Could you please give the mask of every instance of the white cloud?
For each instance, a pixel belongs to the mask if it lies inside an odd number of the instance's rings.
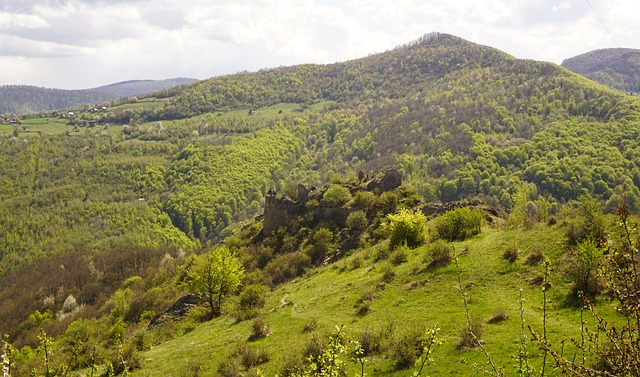
[[[640,3],[635,0],[590,0],[597,14],[582,0],[509,1],[505,0],[434,0],[427,2],[415,0],[272,0],[155,0],[5,0],[0,6],[0,58],[3,64],[0,73],[0,83],[24,83],[57,87],[91,87],[122,80],[184,76],[202,78],[240,71],[303,63],[331,63],[383,51],[432,31],[448,32],[481,44],[493,46],[518,57],[560,62],[565,58],[597,48],[620,46],[640,48],[640,27],[634,18],[640,13]]]

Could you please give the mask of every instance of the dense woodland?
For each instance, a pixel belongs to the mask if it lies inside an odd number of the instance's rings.
[[[597,82],[614,89],[629,93],[640,93],[640,74],[638,73],[640,68],[640,50],[623,48],[611,48],[593,51],[570,58],[563,61],[562,66],[572,71],[583,75]]]
[[[449,35],[435,33],[387,52],[343,63],[286,67],[220,77],[171,88],[151,95],[122,101],[101,113],[80,113],[68,119],[24,119],[21,124],[0,124],[0,333],[8,334],[3,355],[11,355],[13,374],[66,375],[70,372],[110,375],[137,370],[142,375],[253,375],[258,364],[279,375],[329,375],[305,371],[305,355],[291,356],[287,373],[242,342],[231,359],[243,364],[224,365],[223,345],[211,352],[217,356],[180,372],[150,372],[139,353],[155,361],[152,347],[172,353],[161,345],[213,326],[222,331],[231,317],[241,329],[251,319],[267,315],[266,305],[287,307],[286,296],[310,286],[329,288],[323,277],[344,271],[345,292],[364,285],[378,288],[361,292],[354,305],[346,294],[326,295],[336,308],[350,302],[349,316],[334,314],[345,322],[367,317],[382,328],[384,298],[408,295],[418,300],[442,300],[425,291],[433,279],[468,291],[485,279],[452,262],[480,263],[490,271],[503,270],[495,281],[511,287],[528,280],[526,294],[538,294],[551,278],[559,289],[549,295],[550,302],[576,302],[579,291],[608,302],[616,301],[615,279],[595,285],[595,256],[604,267],[608,250],[631,250],[636,236],[630,227],[616,228],[612,214],[620,207],[625,220],[640,209],[640,99],[607,88],[550,63],[523,60]],[[380,332],[378,348],[366,349],[367,357],[377,363],[373,375],[401,375],[429,355],[422,332],[404,343]],[[296,199],[298,183],[321,191],[305,205],[305,214],[274,234],[261,233],[264,198],[270,191]],[[152,328],[148,323],[188,292],[207,299],[183,321],[166,321]],[[490,211],[462,208],[429,220],[418,211],[426,203],[443,203],[480,200]],[[392,168],[401,173],[403,185],[390,193],[363,189],[365,182]],[[554,354],[555,344],[541,342],[532,355],[531,367],[542,368],[552,359],[560,366],[564,356]],[[218,287],[202,278],[221,265],[236,266]],[[253,320],[253,340],[268,336],[265,323]],[[331,208],[345,218],[316,218],[321,208]],[[476,349],[481,342],[467,334],[466,344],[449,350]],[[601,350],[590,350],[592,359],[579,365],[593,369]],[[519,351],[504,342],[501,361]],[[458,332],[439,314],[445,336]],[[306,317],[305,332],[314,333],[319,324]],[[539,305],[532,302],[525,311],[540,319]],[[464,322],[465,306],[449,313]],[[558,303],[558,319],[572,316]],[[314,305],[299,293],[300,308]],[[624,266],[635,266],[637,255],[631,254]],[[588,266],[587,272],[571,270],[571,264]],[[545,271],[545,257],[559,267]],[[519,300],[510,298],[503,305],[517,306]],[[456,302],[459,291],[442,302]],[[320,355],[324,344],[314,335]],[[530,366],[520,353],[521,368]],[[462,285],[460,276],[476,283]],[[495,310],[486,306],[476,306],[479,311]],[[475,351],[474,364],[484,357]],[[476,256],[491,249],[491,257]],[[557,330],[567,338],[577,334]],[[415,313],[408,309],[397,318]]]

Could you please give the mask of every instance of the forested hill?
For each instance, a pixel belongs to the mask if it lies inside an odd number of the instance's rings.
[[[8,85],[4,86],[0,86],[0,114],[22,114],[37,113],[83,105],[113,100],[122,97],[117,94],[100,92],[92,90],[71,90],[53,89],[22,85]]]
[[[636,93],[640,92],[640,50],[624,48],[608,48],[593,51],[570,58],[563,61],[562,66],[574,72],[578,73],[604,85],[620,91]]]
[[[188,78],[170,78],[172,79],[158,80],[133,80],[120,82],[91,89],[93,91],[114,94],[123,97],[137,96],[165,89],[171,87],[191,83],[197,81],[196,79]]]
[[[119,99],[125,97],[141,95],[178,85],[194,82],[196,79],[180,78],[161,80],[138,80],[126,81],[90,89],[76,90],[68,90],[44,88],[32,86],[18,85],[10,85],[0,86],[0,114],[22,114],[37,113],[74,107]]]
[[[473,270],[511,275],[514,287],[530,279],[542,285],[544,270],[518,262],[517,268],[507,268],[500,256],[505,249],[552,250],[553,258],[565,258],[562,234],[580,235],[573,221],[580,203],[611,212],[622,203],[636,214],[640,209],[640,98],[612,90],[555,64],[518,59],[490,47],[478,45],[450,35],[434,33],[395,49],[356,60],[326,65],[300,65],[218,77],[119,102],[103,111],[0,121],[0,333],[8,332],[14,344],[37,347],[40,327],[57,339],[83,338],[83,356],[68,362],[74,368],[88,368],[92,349],[104,349],[100,363],[121,358],[193,329],[192,325],[149,333],[148,322],[188,292],[187,283],[196,255],[224,243],[238,254],[247,271],[246,289],[258,283],[274,289],[322,264],[335,262],[357,247],[362,254],[334,270],[368,274],[384,264],[377,259],[389,257],[389,230],[383,225],[398,208],[420,208],[421,204],[481,200],[516,226],[534,226],[525,245],[520,245],[520,228],[503,235],[504,219],[496,219],[493,235],[480,244],[455,244],[461,260],[494,258],[496,262]],[[326,212],[345,217],[333,224],[304,215],[286,228],[267,236],[261,231],[263,207],[273,191],[298,200],[298,213]],[[370,301],[389,291],[401,296],[454,285],[453,280],[440,281],[427,266],[419,267],[417,255],[407,250],[394,261],[402,266],[410,256],[412,265],[405,267],[398,290],[384,291],[372,280],[365,284],[381,289],[365,300]],[[356,192],[393,167],[404,184],[391,192]],[[220,336],[233,320],[214,322],[205,335],[232,343]],[[301,208],[299,185],[321,187]],[[222,357],[198,350],[206,362],[205,376]],[[288,290],[272,300],[280,309],[287,305]],[[20,357],[38,366],[43,357],[25,352]],[[334,308],[324,310],[316,292],[311,294],[319,312],[334,313]],[[425,306],[439,311],[439,305],[427,302],[415,307],[423,317]],[[186,374],[161,373],[140,375],[199,375],[195,368]],[[404,311],[405,305],[393,299],[387,303]],[[473,280],[483,292],[484,276]],[[439,313],[440,322],[449,322],[449,313]],[[536,269],[523,278],[522,269]],[[76,347],[59,347],[73,354]]]

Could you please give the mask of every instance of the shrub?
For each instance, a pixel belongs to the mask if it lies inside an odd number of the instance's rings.
[[[318,329],[319,325],[318,322],[316,318],[311,318],[311,319],[303,328],[303,333],[312,332],[313,332]]]
[[[369,356],[379,352],[381,349],[381,337],[369,328],[366,328],[358,334],[357,339],[363,351],[363,356]]]
[[[396,212],[398,204],[398,197],[396,193],[390,192],[386,192],[381,194],[379,198],[379,203],[380,209],[384,215],[389,214]]]
[[[222,377],[238,377],[242,376],[242,368],[238,361],[234,359],[227,359],[221,363],[218,367],[218,375]]]
[[[320,228],[310,237],[304,242],[304,252],[311,260],[312,264],[318,264],[324,261],[326,257],[332,256],[335,246],[332,242],[333,238],[333,233],[328,229],[324,228]]]
[[[424,257],[424,262],[431,268],[436,267],[443,266],[447,264],[452,261],[455,248],[444,240],[436,240],[428,246],[427,250]]]
[[[424,341],[423,336],[423,331],[416,327],[401,335],[400,339],[394,343],[392,350],[391,348],[392,358],[394,360],[395,368],[399,370],[409,368],[415,365],[423,350],[423,345]]]
[[[396,214],[391,214],[387,216],[388,222],[386,225],[390,234],[390,249],[394,249],[398,246],[404,244],[411,248],[416,247],[424,243],[426,238],[426,217],[419,210],[413,211],[404,209]]]
[[[263,318],[257,318],[253,321],[252,328],[252,333],[249,338],[251,340],[255,340],[267,337],[271,332],[270,326],[267,324]]]
[[[519,254],[518,248],[514,247],[508,247],[504,252],[502,256],[503,258],[504,259],[510,263],[514,263],[518,258]]]
[[[279,284],[283,283],[303,274],[306,269],[311,265],[309,256],[301,252],[296,252],[294,253],[280,255],[275,258],[265,266],[265,271],[266,277],[271,286],[275,286]]]
[[[270,358],[268,352],[264,350],[249,346],[245,344],[241,344],[243,345],[239,345],[236,351],[236,355],[240,357],[241,363],[244,368],[249,369],[262,364],[268,362]]]
[[[543,252],[538,250],[536,250],[531,252],[527,255],[525,259],[525,263],[529,265],[537,265],[541,263],[545,260],[545,256]]]
[[[435,220],[435,229],[438,237],[448,241],[461,241],[476,235],[480,233],[483,222],[483,216],[480,210],[464,207],[447,212]]]
[[[381,269],[383,273],[383,277],[382,278],[383,282],[387,283],[391,281],[395,278],[396,274],[395,270],[392,264],[388,262],[384,262],[386,263],[383,263]]]
[[[492,316],[489,320],[486,321],[490,324],[492,324],[502,322],[508,319],[509,319],[509,315],[504,308],[497,313]]]
[[[349,190],[345,187],[340,185],[332,184],[325,192],[323,195],[323,199],[327,204],[338,207],[342,207],[352,199],[352,196]]]
[[[374,194],[368,191],[359,191],[354,195],[353,202],[354,207],[365,212],[370,210],[374,206],[376,202],[376,198]]]
[[[240,295],[238,307],[239,311],[238,315],[239,319],[246,319],[251,318],[257,315],[259,309],[263,308],[266,303],[266,297],[269,291],[268,287],[262,284],[251,284],[246,286]]]
[[[370,311],[372,303],[376,296],[376,293],[374,289],[370,288],[363,291],[359,298],[356,301],[354,306],[356,309],[356,314],[359,316],[364,316]]]
[[[602,259],[602,253],[599,248],[597,242],[591,239],[586,239],[578,244],[570,258],[567,272],[573,284],[572,289],[572,294],[577,294],[581,292],[587,295],[594,295],[598,293],[599,289],[599,284],[597,276],[597,270],[599,263]]]
[[[368,221],[365,212],[361,210],[353,212],[349,214],[346,220],[345,224],[347,228],[350,232],[358,234],[362,232],[366,229],[368,225]]]
[[[483,326],[482,321],[477,318],[472,318],[469,323],[463,326],[460,331],[460,340],[457,345],[459,349],[469,349],[474,348],[480,344],[483,331]]]
[[[397,247],[391,254],[389,258],[390,263],[394,265],[395,266],[397,266],[407,261],[408,255],[408,247],[404,246]]]
[[[578,218],[576,223],[570,224],[566,231],[567,241],[569,245],[576,245],[582,241],[588,239],[595,240],[604,240],[606,237],[604,215],[599,201],[591,196],[583,195],[578,200]]]

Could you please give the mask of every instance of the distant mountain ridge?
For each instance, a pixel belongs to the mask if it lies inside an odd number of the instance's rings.
[[[640,92],[640,50],[636,49],[622,48],[609,48],[589,52],[564,60],[561,65],[570,70],[611,88],[622,91],[636,93]]]
[[[186,84],[198,81],[197,79],[189,78],[169,78],[171,79],[159,80],[133,80],[125,81],[90,89],[91,90],[103,93],[115,94],[121,96],[127,97],[140,95],[172,87],[174,86]]]
[[[78,90],[65,90],[23,85],[8,85],[0,86],[0,114],[21,114],[36,113],[61,109],[88,104],[115,100],[120,98],[141,95],[175,86],[193,82],[198,80],[187,78],[173,78],[164,80],[134,80],[121,82],[90,89]]]

